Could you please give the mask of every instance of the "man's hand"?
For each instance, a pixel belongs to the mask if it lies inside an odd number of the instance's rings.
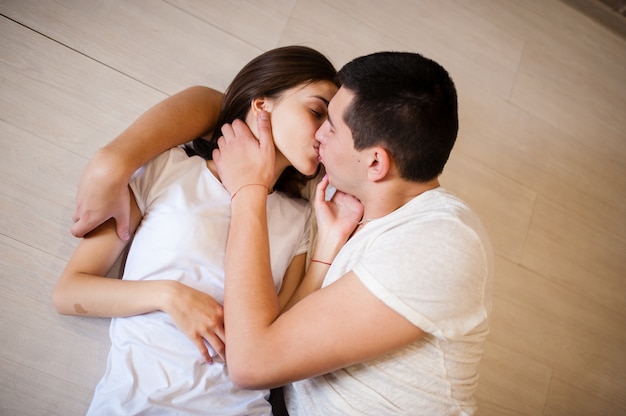
[[[213,150],[213,159],[216,165],[222,184],[232,195],[246,185],[259,184],[266,186],[270,189],[274,182],[275,151],[269,115],[266,111],[260,111],[258,118],[259,139],[255,138],[246,124],[240,120],[236,120],[231,124],[225,124],[222,128],[222,136],[218,141],[218,149]]]
[[[71,233],[76,237],[82,237],[110,218],[115,218],[117,233],[122,240],[128,240],[130,236],[129,228],[130,214],[130,195],[128,187],[129,177],[120,171],[118,163],[105,149],[101,149],[94,156],[82,172],[79,183],[77,192],[76,207],[72,217],[75,224],[71,227]]]

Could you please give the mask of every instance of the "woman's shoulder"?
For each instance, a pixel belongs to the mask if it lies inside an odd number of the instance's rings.
[[[190,166],[196,166],[202,170],[206,165],[206,160],[198,156],[189,156],[182,147],[174,147],[164,152],[150,162],[159,167],[159,169],[175,169],[179,167],[187,168]]]
[[[275,191],[270,194],[270,199],[275,198],[280,205],[289,207],[298,210],[310,209],[310,204],[308,200],[303,198],[297,198],[288,194],[284,192],[279,191]]]
[[[268,197],[268,210],[278,213],[280,218],[283,218],[283,222],[292,222],[295,226],[295,222],[302,220],[307,221],[311,213],[312,209],[308,200],[301,198],[296,198],[283,192],[275,191]]]

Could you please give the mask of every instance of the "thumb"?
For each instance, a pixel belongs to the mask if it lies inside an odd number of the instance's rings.
[[[271,123],[269,113],[266,111],[262,110],[258,112],[257,120],[257,124],[259,144],[261,148],[266,148],[273,145],[273,137],[271,127]]]
[[[123,210],[116,218],[115,216],[117,235],[118,233],[119,238],[125,241],[130,239],[130,214],[128,210]]]
[[[314,203],[317,204],[322,204],[326,202],[327,202],[326,197],[326,190],[328,189],[329,183],[328,176],[326,175],[325,174],[321,181],[317,184],[316,188],[316,192],[314,198]]]

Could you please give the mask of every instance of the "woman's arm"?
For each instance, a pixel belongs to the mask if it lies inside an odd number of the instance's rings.
[[[77,192],[76,208],[73,217],[75,223],[71,229],[73,236],[81,237],[109,218],[115,218],[117,233],[123,240],[129,239],[129,213],[128,209],[130,197],[126,186],[133,172],[155,156],[172,147],[192,140],[213,130],[218,118],[223,97],[221,93],[210,88],[201,86],[195,86],[184,90],[160,102],[145,112],[115,139],[97,152],[82,172]]]
[[[61,275],[53,292],[53,302],[58,312],[62,314],[96,317],[111,317],[137,315],[158,309],[162,303],[164,294],[167,290],[160,291],[158,285],[152,291],[148,290],[149,286],[135,284],[140,282],[129,282],[118,279],[105,277],[109,270],[128,243],[116,236],[114,221],[110,219],[99,226],[80,242]],[[132,197],[130,230],[135,231],[141,219],[141,215],[135,201]],[[140,297],[137,289],[141,286],[145,288]],[[126,289],[118,291],[122,286]]]
[[[291,262],[285,273],[281,287],[278,296],[279,305],[281,310],[284,310],[290,300],[298,289],[302,282],[305,273],[306,254],[302,254],[294,257]]]
[[[128,243],[117,236],[114,221],[110,219],[88,234],[79,244],[58,281],[53,293],[53,302],[58,312],[62,314],[95,317],[112,317],[131,316],[160,310],[169,314],[177,326],[193,343],[207,361],[211,361],[204,339],[208,342],[223,359],[224,356],[223,308],[209,295],[173,280],[147,281],[133,281],[104,277]],[[142,217],[135,200],[131,197],[131,231],[135,231]]]
[[[320,288],[327,271],[335,257],[351,235],[363,214],[363,207],[360,201],[350,195],[337,191],[331,200],[326,200],[325,196],[329,183],[326,175],[317,186],[313,202],[315,211],[317,227],[317,236],[315,246],[311,252],[311,261],[305,275],[300,284],[286,306],[281,308],[283,313],[306,296]]]

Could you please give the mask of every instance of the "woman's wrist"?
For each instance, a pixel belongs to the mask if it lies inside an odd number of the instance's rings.
[[[332,264],[332,261],[326,261],[315,258],[312,258],[311,261],[311,263],[316,263],[324,265],[329,266]]]
[[[342,234],[330,231],[326,233],[322,232],[318,232],[314,249],[310,258],[332,263],[335,257],[340,250],[347,242],[347,238]]]
[[[156,298],[156,302],[155,309],[160,310],[169,314],[173,306],[177,300],[180,301],[179,297],[179,282],[172,280],[162,280],[160,281],[156,281],[157,285],[155,294]]]
[[[331,265],[334,260],[341,247],[344,244],[336,244],[330,245],[326,242],[320,241],[318,236],[317,244],[315,248],[312,252],[311,258],[311,262],[327,265]]]
[[[267,196],[271,193],[270,187],[262,183],[249,183],[241,186],[235,190],[231,196],[231,203],[236,196],[237,196],[240,191],[243,191],[250,187],[258,187],[259,189],[263,189]]]

